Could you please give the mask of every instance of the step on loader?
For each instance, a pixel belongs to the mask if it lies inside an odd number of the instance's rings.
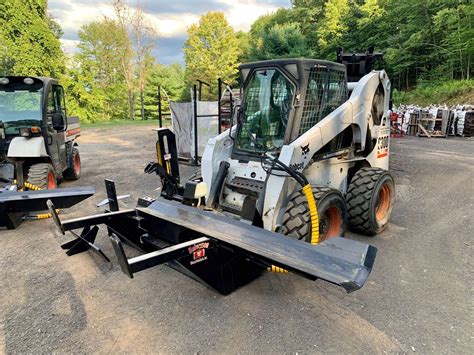
[[[235,113],[236,124],[230,129],[209,140],[202,158],[201,174],[181,185],[175,135],[167,129],[157,129],[157,162],[149,163],[144,172],[157,174],[161,178],[162,188],[160,198],[140,198],[135,209],[120,210],[113,181],[106,181],[109,209],[104,213],[62,222],[56,214],[54,221],[62,234],[70,230],[77,239],[63,245],[70,255],[90,249],[104,256],[94,242],[101,224],[105,224],[117,258],[124,273],[131,278],[138,272],[164,263],[226,295],[253,280],[268,269],[295,273],[312,280],[321,279],[343,287],[348,293],[363,286],[374,264],[376,247],[343,238],[346,227],[370,235],[378,234],[386,228],[393,207],[394,183],[388,171],[389,157],[390,116],[389,103],[390,83],[385,71],[370,71],[354,84],[346,81],[346,68],[343,64],[311,59],[283,59],[243,64],[240,68],[242,103]],[[130,246],[143,254],[133,258],[127,258],[126,251]],[[54,203],[48,203],[51,214],[55,213]]]

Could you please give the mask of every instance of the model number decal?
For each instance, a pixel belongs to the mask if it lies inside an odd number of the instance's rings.
[[[379,137],[377,141],[377,158],[382,158],[387,156],[388,155],[389,145],[389,136],[385,136],[383,137]]]

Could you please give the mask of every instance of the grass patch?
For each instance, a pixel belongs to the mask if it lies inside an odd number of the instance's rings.
[[[393,95],[393,100],[396,105],[403,104],[414,104],[422,106],[426,106],[432,104],[445,104],[449,106],[460,104],[474,104],[474,80],[451,80],[453,81],[431,82],[423,82],[419,83],[415,90],[403,91],[394,90]]]
[[[158,120],[111,120],[109,121],[100,121],[92,123],[81,123],[81,128],[104,128],[120,126],[126,126],[149,125],[156,125],[158,128],[159,122]],[[163,126],[166,126],[171,122],[168,120],[163,120]]]

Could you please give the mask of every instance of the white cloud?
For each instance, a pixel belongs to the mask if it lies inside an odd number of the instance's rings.
[[[83,3],[78,3],[73,0],[49,0],[48,4],[49,12],[57,21],[61,26],[66,35],[66,39],[77,38],[77,33],[81,26],[100,19],[104,16],[113,16],[113,9],[110,3],[107,1],[100,3],[87,2]]]
[[[78,40],[68,39],[61,38],[60,40],[62,47],[65,52],[70,54],[75,52],[77,50],[77,46],[79,42]]]
[[[152,23],[156,30],[159,37],[168,37],[166,38],[181,36],[186,34],[187,28],[199,20],[199,16],[187,14],[183,14],[181,15],[167,15],[169,16],[161,15],[149,15],[150,22]]]
[[[261,16],[265,15],[277,10],[280,7],[270,3],[264,3],[253,0],[222,0],[222,2],[227,4],[230,8],[229,10],[225,12],[227,19],[232,27],[236,30],[248,31],[252,23]]]

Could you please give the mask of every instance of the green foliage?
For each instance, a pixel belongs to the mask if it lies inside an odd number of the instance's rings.
[[[238,64],[247,61],[295,57],[309,57],[334,60],[336,48],[343,47],[346,52],[363,51],[372,46],[385,54],[384,69],[388,72],[394,87],[399,89],[418,88],[405,93],[396,90],[394,97],[399,102],[431,103],[448,101],[457,95],[472,99],[473,85],[472,81],[474,46],[474,2],[470,0],[292,0],[292,6],[261,17],[253,24],[249,32],[235,32],[220,12],[209,12],[188,29],[188,38],[184,46],[185,70],[178,63],[168,66],[156,64],[151,52],[154,34],[140,9],[130,9],[120,0],[113,1],[115,16],[111,19],[106,17],[83,26],[79,32],[78,52],[71,58],[65,58],[60,46],[61,28],[47,13],[47,0],[0,0],[0,74],[58,76],[65,88],[69,114],[78,115],[85,122],[131,119],[140,116],[142,96],[145,119],[157,119],[157,87],[162,87],[163,111],[168,111],[167,98],[171,100],[189,99],[189,89],[198,79],[211,83],[211,90],[203,89],[204,99],[216,99],[216,82],[219,77],[232,85],[236,81]]]
[[[311,52],[309,48],[305,37],[302,33],[297,23],[288,23],[284,24],[275,24],[262,34],[262,36],[253,40],[254,45],[250,50],[248,57],[251,61],[282,58],[290,58],[307,57],[311,56]]]
[[[424,106],[436,103],[450,105],[468,103],[474,102],[474,79],[468,80],[456,80],[436,82],[422,82],[417,85],[416,89],[405,91],[394,90],[393,95],[394,104],[416,104]]]
[[[341,44],[341,40],[346,34],[348,30],[348,24],[347,17],[350,11],[349,0],[328,0],[324,6],[324,17],[319,25],[316,33],[318,38],[318,43],[322,52],[327,51],[330,47],[334,54],[337,45]]]
[[[129,39],[127,34],[114,19],[104,18],[100,21],[92,22],[82,27],[79,33],[78,53],[72,59],[72,63],[67,76],[62,79],[65,87],[68,99],[68,109],[72,114],[80,116],[83,121],[90,122],[108,120],[112,118],[117,119],[127,118],[127,96],[122,67],[122,56],[129,46]]]
[[[395,87],[400,88],[409,88],[415,85],[421,80],[436,80],[467,79],[472,78],[472,60],[474,49],[474,29],[473,25],[474,5],[473,0],[293,0],[290,14],[286,13],[286,23],[298,22],[301,30],[314,56],[322,59],[335,60],[335,49],[340,46],[348,52],[361,52],[372,46],[377,50],[385,53],[384,67],[388,72]],[[265,16],[255,22],[268,23],[273,14]]]
[[[198,80],[202,80],[211,84],[211,89],[202,94],[205,99],[215,99],[216,91],[216,83],[219,77],[229,83],[234,83],[237,76],[238,59],[241,53],[241,49],[235,32],[225,18],[223,13],[219,12],[210,12],[200,17],[199,24],[195,24],[188,28],[188,38],[184,46],[184,54],[186,65],[185,79],[188,86],[191,87]]]
[[[307,38],[302,32],[300,23],[295,19],[295,10],[285,9],[281,8],[272,14],[265,15],[256,20],[252,25],[248,37],[249,42],[251,45],[246,52],[243,61],[250,61],[272,59],[311,56],[311,50]]]
[[[46,14],[47,0],[1,0],[0,5],[0,75],[8,74],[12,75],[51,76],[56,77],[65,71],[63,52],[60,45],[59,38],[62,33],[58,24]]]
[[[155,64],[148,79],[145,89],[145,115],[146,119],[157,119],[158,117],[157,101],[158,95],[157,91],[159,86],[161,88],[162,112],[164,114],[169,112],[169,106],[168,101],[179,101],[183,94],[186,88],[184,80],[184,70],[179,63],[169,65]]]

